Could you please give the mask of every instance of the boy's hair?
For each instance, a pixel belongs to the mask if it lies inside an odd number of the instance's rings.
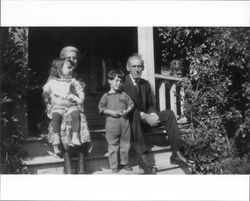
[[[117,75],[119,79],[120,78],[123,82],[125,78],[125,75],[122,70],[117,69],[113,69],[115,70],[112,70],[108,73],[107,78],[108,76],[108,80],[113,80]]]
[[[65,62],[66,61],[67,61],[73,66],[75,66],[73,62],[69,60],[60,58],[55,58],[57,59],[53,59],[51,63],[51,66],[49,74],[50,74],[50,77],[53,77],[60,78],[60,76],[62,73],[62,68]],[[73,72],[73,77],[76,77],[75,72]]]

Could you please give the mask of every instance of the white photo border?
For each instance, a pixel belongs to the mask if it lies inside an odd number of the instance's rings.
[[[73,26],[77,27],[92,26],[239,26],[250,27],[250,1],[130,1],[51,1],[1,0],[1,27],[16,26],[32,27],[35,26]],[[1,175],[1,184],[0,199],[3,200],[210,200],[245,201],[249,200],[249,175],[151,175],[147,176],[137,175],[130,176],[120,175],[113,176],[109,175],[83,175],[79,176],[75,175]]]

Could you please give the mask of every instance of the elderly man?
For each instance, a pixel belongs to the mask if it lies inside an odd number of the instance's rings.
[[[177,122],[174,113],[170,110],[166,110],[157,112],[154,105],[153,96],[149,82],[141,78],[141,75],[144,68],[144,62],[139,55],[134,55],[128,58],[126,69],[129,73],[126,77],[124,85],[124,91],[131,97],[135,104],[135,108],[130,116],[132,132],[132,137],[136,152],[139,158],[139,164],[144,170],[146,174],[156,174],[156,168],[150,165],[147,158],[147,148],[144,141],[143,134],[143,129],[147,127],[156,127],[162,125],[164,125],[168,133],[170,143],[172,151],[172,155],[169,161],[173,164],[178,164],[182,166],[187,166],[188,162],[186,158],[178,151],[180,147],[180,135],[179,135]]]

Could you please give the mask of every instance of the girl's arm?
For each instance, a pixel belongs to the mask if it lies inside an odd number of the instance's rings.
[[[43,91],[43,99],[46,105],[49,104],[50,104],[50,93],[45,91],[44,93]]]
[[[64,98],[57,96],[53,94],[50,95],[51,101],[53,104],[63,106],[68,107],[76,105],[76,104],[75,102],[71,102],[68,100]]]
[[[46,106],[52,102],[50,102],[51,100],[50,96],[51,94],[51,80],[49,79],[46,84],[42,87],[43,91],[43,99],[46,105]]]
[[[85,99],[85,95],[84,91],[85,87],[85,83],[74,79],[72,83],[75,91],[77,95],[75,95],[71,93],[71,95],[69,95],[69,98],[76,102],[78,104],[83,104]]]
[[[69,94],[67,97],[68,99],[77,103],[78,104],[83,104],[84,102],[85,97],[84,93],[81,93],[80,95],[79,93],[79,97],[73,94]]]

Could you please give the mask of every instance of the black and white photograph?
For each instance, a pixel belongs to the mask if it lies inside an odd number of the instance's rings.
[[[170,195],[172,200],[186,200],[178,194],[177,186],[182,183],[188,185],[189,181],[204,178],[210,180],[209,176],[218,176],[218,181],[222,178],[227,181],[241,181],[249,186],[250,162],[250,31],[249,24],[223,24],[219,26],[188,24],[162,24],[162,18],[160,24],[106,24],[61,24],[60,20],[52,25],[48,23],[15,25],[6,23],[0,26],[1,69],[1,177],[18,175],[24,180],[44,178],[56,185],[55,178],[67,179],[91,181],[91,177],[105,185],[105,179],[110,187],[104,187],[112,192],[111,184],[115,185],[112,180],[118,181],[126,177],[124,184],[134,182],[140,186],[144,179],[148,183],[147,190],[151,179],[153,191],[157,190],[157,181],[170,179],[176,192]],[[239,200],[247,200],[249,195],[243,186]],[[139,197],[117,197],[113,195],[104,199],[126,199],[135,200]],[[149,192],[148,200],[163,200],[162,193],[155,197]],[[94,200],[101,200],[98,194],[100,183],[94,192]],[[88,192],[86,197],[82,196],[71,199],[91,200]],[[70,195],[75,188],[68,182]],[[136,187],[136,192],[145,190]],[[145,200],[145,194],[138,200]],[[212,200],[209,196],[203,200]]]

